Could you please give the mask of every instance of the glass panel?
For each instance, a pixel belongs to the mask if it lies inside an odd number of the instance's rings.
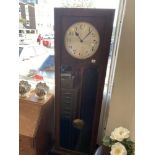
[[[104,0],[101,4],[100,0],[93,1],[93,0],[84,1],[86,0],[79,1],[71,0],[56,0],[58,1],[44,0],[40,1],[36,0],[19,0],[19,47],[19,57],[22,52],[21,48],[26,48],[24,47],[20,47],[22,46],[38,44],[37,42],[37,38],[40,33],[42,37],[42,39],[41,44],[37,46],[43,46],[52,50],[50,55],[53,57],[54,55],[54,11],[53,11],[55,7],[70,7],[97,8],[116,8],[116,14],[117,12],[118,5],[120,0]],[[34,68],[30,67],[28,71],[27,68],[25,71],[27,70],[27,75]],[[37,75],[38,73],[40,77],[41,76],[44,75],[40,75],[40,71],[38,67],[37,70]],[[25,75],[24,74],[25,80],[30,80],[28,79],[30,78]],[[49,69],[54,69],[54,65],[52,65]],[[20,73],[20,77],[22,80],[23,75]],[[44,74],[45,75],[49,74],[46,70],[46,74]],[[53,80],[52,85],[53,87],[54,82]],[[51,64],[53,64],[53,59],[52,60]],[[52,74],[54,75],[54,70]],[[35,81],[31,79],[31,81],[33,81],[34,82]],[[115,27],[115,23],[114,21],[114,25]],[[41,63],[44,63],[44,59],[43,62]],[[45,79],[47,79],[46,76]]]
[[[84,73],[83,78],[84,76],[83,83],[86,83],[85,84],[81,90],[79,86],[80,84],[75,78],[73,74],[72,67],[67,65],[62,65],[61,68],[61,103],[60,108],[61,106],[60,123],[60,146],[66,149],[67,149],[79,152],[88,153],[90,152],[90,146],[92,131],[91,132],[92,127],[96,98],[96,91],[97,87],[98,73],[96,68],[91,68],[84,71]],[[83,95],[80,95],[80,91],[81,93]]]
[[[19,13],[20,20],[19,27],[19,55],[20,65],[19,63],[20,71],[20,80],[22,79],[27,80],[31,83],[32,87],[35,86],[38,81],[45,81],[51,89],[54,89],[55,82],[54,81],[54,34],[54,12],[53,14],[54,7],[79,7],[79,3],[83,1],[65,0],[59,0],[55,1],[47,0],[40,1],[36,0],[20,0],[19,3],[20,4]],[[89,137],[84,139],[88,142],[82,142],[82,136],[87,129],[87,127],[92,123],[88,121],[89,125],[85,128],[86,123],[88,118],[84,118],[84,112],[94,112],[90,110],[92,110],[94,105],[93,104],[87,109],[89,101],[89,96],[95,88],[96,84],[90,88],[89,85],[89,80],[87,84],[86,89],[90,89],[89,94],[88,92],[87,97],[79,99],[80,95],[80,91],[78,85],[76,85],[76,80],[72,74],[72,66],[62,66],[61,73],[61,79],[62,91],[61,89],[62,98],[68,94],[68,100],[72,98],[69,105],[66,106],[64,102],[62,102],[61,121],[61,126],[62,130],[60,134],[61,139],[60,139],[62,147],[84,152],[88,152],[89,148],[85,147],[81,149],[81,144],[89,143]],[[87,2],[80,4],[81,7],[92,8],[116,8],[116,12],[117,11],[119,0],[104,0],[101,4],[100,0],[95,1],[91,0]],[[95,78],[97,79],[97,72],[94,70],[88,71],[84,72],[86,79],[91,71],[92,79]],[[26,13],[27,17],[24,17],[23,7],[21,2],[28,3],[33,3],[26,6],[27,7]],[[37,38],[40,33],[42,37],[41,45],[38,45]],[[27,20],[29,21],[28,26],[33,25],[34,27],[27,28],[25,21]],[[86,111],[81,111],[80,107],[82,103]],[[71,130],[67,131],[66,128],[70,127]],[[65,138],[64,132],[68,133]],[[83,93],[85,93],[85,89],[82,89]],[[72,135],[68,132],[72,130]],[[65,117],[69,118],[71,119],[66,120]],[[93,101],[94,96],[91,96]],[[72,136],[68,137],[69,133]],[[80,120],[83,118],[84,122]],[[116,23],[114,22],[114,28]],[[64,111],[67,112],[64,115]],[[64,123],[66,126],[64,129]],[[32,48],[28,46],[34,47]],[[27,8],[29,7],[32,9]]]

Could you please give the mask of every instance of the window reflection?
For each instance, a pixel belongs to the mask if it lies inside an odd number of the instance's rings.
[[[49,0],[19,0],[19,49],[20,73],[19,71],[20,76],[20,80],[22,79],[27,80],[31,82],[36,83],[42,79],[43,81],[48,83],[52,88],[54,84],[54,7],[72,7],[95,8],[118,8],[119,0],[105,0],[102,4],[100,0],[93,1],[93,0],[86,1],[62,0],[53,1]],[[41,40],[38,44],[37,39],[37,38],[40,33],[41,35]],[[38,77],[42,77],[36,79],[35,76]]]
[[[54,38],[53,23],[51,9],[51,4],[49,7],[48,1],[28,0],[20,0],[19,3],[19,80],[27,80],[32,85],[32,89],[39,82],[46,82],[46,83],[52,90],[54,87]],[[39,42],[37,42],[37,38],[40,33],[40,38]]]

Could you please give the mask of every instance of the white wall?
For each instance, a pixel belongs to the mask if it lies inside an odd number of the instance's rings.
[[[134,133],[135,127],[135,112],[134,114],[135,108],[135,50],[134,52],[135,43],[134,32],[135,34],[134,25],[134,0],[127,0],[126,10],[123,24],[118,55],[118,59],[117,62],[113,88],[112,97],[110,104],[109,116],[106,130],[106,134],[109,135],[113,129],[119,126],[123,126],[129,129],[131,133],[130,135],[133,140],[135,137]]]

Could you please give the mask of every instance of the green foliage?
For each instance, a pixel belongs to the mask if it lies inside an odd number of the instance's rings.
[[[128,138],[129,139],[125,139],[119,143],[123,144],[121,145],[124,145],[127,151],[127,155],[135,155],[135,143]],[[117,142],[118,142],[120,141],[114,140],[113,140],[109,137],[111,136],[105,136],[102,141],[102,144],[106,146],[110,147]]]
[[[134,155],[135,145],[136,144],[132,141],[128,139],[126,139],[121,142],[125,147],[127,151],[127,155]]]

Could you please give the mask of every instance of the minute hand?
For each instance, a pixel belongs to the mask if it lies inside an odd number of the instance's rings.
[[[92,31],[88,31],[90,32],[82,39],[83,41],[90,35]]]

